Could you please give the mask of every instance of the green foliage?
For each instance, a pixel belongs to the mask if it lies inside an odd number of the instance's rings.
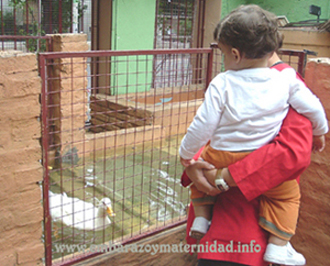
[[[1,31],[1,34],[6,35],[10,35],[14,34],[13,31],[13,26],[15,23],[14,17],[12,12],[5,12],[3,15],[3,19],[1,20],[1,12],[0,15],[0,21],[4,21],[3,22],[3,26],[4,30],[3,34]]]
[[[23,6],[21,5],[25,4],[26,0],[10,0],[9,3],[9,5],[14,7]]]
[[[47,33],[56,33],[60,32],[59,26],[61,21],[62,25],[62,33],[66,33],[70,32],[71,24],[72,26],[72,6],[73,2],[78,3],[78,18],[81,18],[88,7],[87,5],[82,5],[80,0],[61,0],[62,6],[60,6],[60,1],[54,1],[50,2],[46,1],[42,1],[43,10],[52,10],[52,14],[44,13],[42,20],[42,25],[47,25],[51,20],[52,26],[47,28],[44,28]],[[60,8],[61,10],[61,18],[60,15]]]
[[[46,40],[44,39],[26,39],[26,46],[29,52],[42,52],[46,51]],[[30,25],[29,26],[29,32],[33,32],[30,34],[26,34],[26,32],[25,31],[21,29],[19,33],[24,36],[44,36],[45,34],[46,33],[42,30],[40,30],[38,29],[38,25],[36,22]],[[39,50],[38,47],[38,41],[39,43]]]
[[[179,35],[183,35],[190,36],[192,33],[192,20],[190,19],[188,19],[184,21],[181,20],[179,24]]]
[[[78,1],[78,19],[79,19],[83,17],[83,13],[84,13],[86,9],[87,11],[88,6],[86,5],[82,5],[80,1]]]

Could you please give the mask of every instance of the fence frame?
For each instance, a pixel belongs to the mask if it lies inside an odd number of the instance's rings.
[[[43,156],[43,166],[44,170],[43,189],[44,222],[45,240],[45,266],[55,265],[52,259],[52,241],[51,234],[52,230],[49,201],[49,189],[50,185],[49,178],[49,165],[48,150],[50,145],[49,140],[48,110],[47,105],[48,86],[47,82],[49,73],[47,66],[47,60],[63,59],[64,58],[94,57],[115,56],[153,55],[182,54],[207,54],[206,79],[206,84],[205,91],[212,78],[213,62],[216,58],[215,51],[217,47],[211,44],[211,48],[170,49],[142,50],[112,51],[98,51],[76,52],[55,52],[39,53],[39,60],[40,74],[42,82],[42,92],[41,96],[42,112],[42,134]],[[159,233],[165,230],[173,228],[186,223],[186,219],[185,219],[157,228],[152,231],[131,237],[128,239],[121,242],[122,245],[129,244],[154,235]],[[304,51],[290,50],[280,50],[280,54],[290,56],[290,61],[292,56],[298,57],[298,71],[301,75],[303,72],[306,54]],[[103,254],[96,252],[87,254],[88,255],[80,254],[76,255],[73,259],[69,259],[57,265],[69,265]],[[22,37],[23,39],[27,37]]]
[[[3,40],[14,40],[14,50],[16,50],[17,46],[17,40],[26,40],[26,48],[29,49],[29,46],[27,40],[36,40],[38,41],[38,45],[40,48],[40,41],[42,40],[46,40],[46,47],[47,51],[51,51],[53,50],[52,43],[52,37],[48,35],[44,36],[26,36],[8,35],[0,35],[0,41],[2,45],[2,50],[4,50],[4,44]],[[37,52],[39,52],[38,49]]]
[[[289,62],[285,62],[290,65],[291,61],[291,56],[297,57],[298,58],[297,67],[297,72],[301,75],[303,76],[306,62],[307,54],[308,54],[307,51],[303,50],[302,52],[301,50],[285,49],[282,48],[278,50],[278,54],[281,55],[285,56],[289,56],[290,58]],[[213,43],[209,46],[214,49],[218,49],[218,45],[217,43]]]
[[[43,178],[43,196],[44,218],[45,254],[45,265],[47,266],[54,265],[52,258],[52,239],[51,235],[52,229],[49,199],[50,178],[48,150],[50,145],[49,140],[49,125],[48,123],[49,111],[47,107],[48,95],[48,86],[47,82],[49,73],[46,61],[67,58],[92,57],[117,56],[152,55],[164,55],[195,54],[199,55],[203,54],[207,54],[206,74],[206,85],[207,87],[211,80],[213,53],[213,48],[191,48],[189,49],[170,49],[142,50],[112,51],[98,51],[76,52],[48,52],[39,54],[39,59],[40,75],[42,82],[41,104],[42,106],[42,134],[43,156],[43,167],[44,171]],[[186,223],[186,217],[185,219],[157,228],[152,231],[131,237],[128,239],[121,242],[122,245],[133,243],[137,241],[157,234],[165,230],[173,228]],[[96,252],[85,255],[84,254],[78,255],[74,258],[56,265],[70,265],[96,256],[101,254]]]
[[[297,70],[298,73],[302,75],[303,75],[304,70],[306,61],[307,53],[306,51],[295,50],[287,49],[280,49],[279,52],[281,55],[294,56],[298,57]],[[290,62],[287,63],[290,65]]]

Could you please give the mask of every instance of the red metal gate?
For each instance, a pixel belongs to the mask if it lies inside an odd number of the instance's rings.
[[[180,180],[182,169],[178,159],[178,149],[181,139],[200,104],[203,100],[205,90],[211,78],[213,49],[187,49],[136,51],[93,51],[81,53],[42,53],[39,58],[42,82],[42,100],[44,187],[43,185],[45,225],[46,265],[67,265],[112,250],[112,245],[129,243],[171,227],[184,223],[186,219],[185,208],[189,201],[188,190],[181,187]],[[170,81],[171,86],[153,88],[154,61],[167,56],[175,58],[178,63],[168,68],[161,80]],[[96,74],[90,71],[96,63],[104,70]],[[101,92],[111,90],[111,96]],[[186,80],[185,85],[180,81],[183,76]]]

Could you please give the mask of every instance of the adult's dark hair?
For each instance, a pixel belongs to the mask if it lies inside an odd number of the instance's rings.
[[[252,59],[262,58],[269,53],[278,50],[282,44],[282,36],[278,30],[277,17],[272,13],[267,11],[256,5],[244,5],[237,8],[220,21],[214,31],[214,39],[219,42],[237,49],[247,58]]]

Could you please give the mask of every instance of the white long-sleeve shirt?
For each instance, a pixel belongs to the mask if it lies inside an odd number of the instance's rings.
[[[268,68],[255,68],[236,71],[229,70],[216,76],[210,84],[205,94],[205,98],[181,143],[179,154],[184,159],[192,159],[196,152],[210,140],[210,146],[216,150],[231,151],[244,151],[256,149],[268,143],[277,135],[286,116],[290,105],[299,113],[307,117],[312,123],[313,135],[322,135],[328,132],[328,124],[324,110],[318,98],[307,88],[303,82],[297,79],[295,71],[289,68],[281,71]]]

